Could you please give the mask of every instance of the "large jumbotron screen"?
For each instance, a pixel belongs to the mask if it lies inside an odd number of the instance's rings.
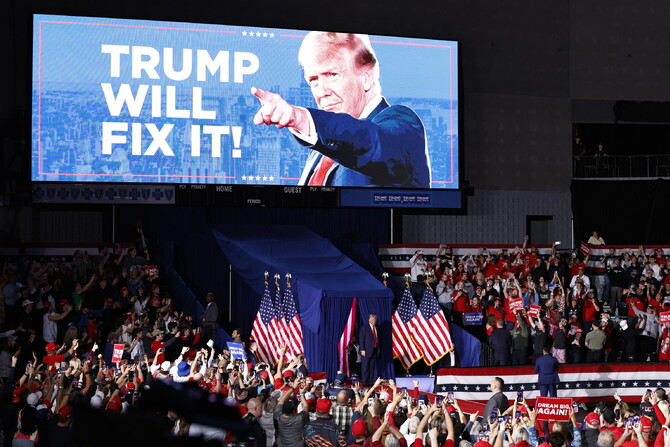
[[[311,185],[355,187],[459,189],[458,42],[370,35],[350,35],[283,29],[121,19],[34,15],[32,106],[32,181],[254,185]],[[326,156],[334,162],[324,167]]]

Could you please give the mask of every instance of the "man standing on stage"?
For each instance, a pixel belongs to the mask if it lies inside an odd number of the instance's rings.
[[[380,344],[379,329],[377,325],[377,316],[373,314],[369,315],[368,324],[363,325],[359,331],[359,337],[360,351],[362,363],[361,367],[362,371],[361,378],[361,382],[365,385],[372,385],[377,377],[377,359],[381,353]]]

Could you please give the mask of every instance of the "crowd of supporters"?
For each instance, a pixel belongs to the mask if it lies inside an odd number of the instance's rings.
[[[100,248],[95,256],[78,250],[71,259],[36,260],[23,252],[19,258],[3,265],[0,279],[2,331],[0,335],[0,418],[2,442],[4,446],[135,445],[221,445],[330,447],[352,445],[396,447],[406,445],[440,447],[458,445],[484,447],[541,445],[554,447],[576,445],[578,423],[553,425],[552,432],[536,427],[534,410],[525,403],[514,410],[499,409],[499,419],[480,419],[477,413],[466,416],[453,396],[442,402],[417,391],[400,389],[391,381],[379,380],[371,387],[364,389],[358,380],[339,374],[324,383],[313,383],[304,357],[289,358],[281,348],[281,360],[276,366],[258,362],[256,343],[235,330],[231,337],[245,348],[245,360],[238,360],[224,347],[214,345],[212,328],[213,320],[207,309],[200,318],[178,309],[163,289],[159,269],[152,264],[142,236],[141,243]],[[532,327],[556,338],[550,312],[560,309],[558,296],[572,297],[563,280],[542,299],[543,281],[538,276],[539,292],[528,292],[533,273],[502,271],[481,290],[496,290],[502,298],[485,299],[501,317],[495,324],[501,331],[523,326],[525,309],[513,319],[506,318],[505,302],[516,293],[530,304],[543,302],[548,322],[530,321]],[[457,275],[452,295],[464,293],[469,306],[476,305],[478,269],[486,269],[496,258],[482,255],[487,265],[477,266],[477,256],[457,260],[446,251],[435,268],[442,275]],[[630,409],[619,403],[624,416],[614,422],[637,445],[670,446],[666,428],[655,438],[644,438],[643,422],[631,423]],[[666,395],[646,396],[660,425],[668,425]],[[512,256],[528,265],[536,254],[520,250]],[[454,319],[467,311],[455,305],[448,313]],[[608,421],[608,409],[600,408],[600,420]],[[592,446],[585,441],[593,437],[583,432],[581,445]],[[635,325],[645,318],[634,311]],[[210,294],[204,300],[209,306],[214,297]],[[473,279],[464,277],[472,266]],[[445,265],[457,265],[447,273]],[[512,265],[502,256],[502,265]],[[585,422],[584,430],[595,428]],[[597,445],[609,447],[604,440]]]
[[[552,354],[562,363],[634,361],[670,361],[670,324],[661,322],[659,314],[670,311],[670,277],[667,256],[659,249],[621,250],[609,247],[607,254],[596,259],[582,253],[559,254],[554,245],[549,256],[541,256],[536,248],[529,248],[524,245],[515,249],[492,252],[484,248],[471,255],[456,256],[449,247],[442,245],[437,250],[434,263],[428,263],[419,249],[410,260],[412,288],[419,300],[424,287],[429,287],[434,291],[443,310],[451,321],[464,327],[491,347],[491,361],[498,365],[525,364],[542,355],[542,348],[547,341],[552,342]],[[603,240],[595,234],[593,240]],[[482,319],[473,319],[479,313]]]

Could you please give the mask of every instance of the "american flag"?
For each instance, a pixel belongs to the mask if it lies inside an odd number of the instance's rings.
[[[406,286],[400,304],[393,316],[392,323],[392,346],[394,358],[398,358],[405,369],[409,369],[412,365],[422,357],[421,352],[412,337],[415,330],[415,326],[418,321],[417,308],[411,293],[410,288]]]
[[[258,348],[257,353],[261,361],[273,366],[278,360],[277,350],[278,348],[278,328],[275,309],[273,305],[271,295],[266,281],[263,297],[256,317],[254,321],[251,334],[254,340],[256,340]]]
[[[415,340],[422,352],[425,361],[428,365],[432,365],[454,349],[450,334],[449,325],[443,313],[431,288],[426,286],[419,308],[418,315],[418,321],[416,325]]]
[[[316,432],[315,428],[309,423],[305,428],[305,438],[304,436],[305,444],[309,447],[338,447],[335,445],[329,440],[322,435]]]
[[[283,305],[284,315],[288,338],[287,343],[287,353],[289,353],[293,356],[300,354],[304,354],[304,343],[300,317],[297,310],[290,283],[287,283],[284,293]]]
[[[348,375],[350,374],[350,370],[348,362],[348,346],[354,333],[356,317],[356,310],[357,298],[354,297],[351,309],[342,335],[338,344],[339,370]]]

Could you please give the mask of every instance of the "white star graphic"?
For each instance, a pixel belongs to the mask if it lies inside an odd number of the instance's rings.
[[[646,383],[645,381],[645,385],[647,388],[650,384],[651,383],[647,381]]]
[[[244,30],[242,33],[243,36],[246,36],[247,34],[246,30],[245,32]]]
[[[602,388],[603,387],[603,383],[601,382],[597,385]]]
[[[638,386],[638,382],[633,382],[633,387],[637,387]]]
[[[612,389],[615,385],[615,383],[614,382],[610,382],[610,386]]]
[[[570,385],[568,384],[570,383],[565,383],[565,388],[568,389]]]
[[[263,34],[263,37],[267,37],[268,35],[267,31],[266,33],[265,31]]]
[[[514,385],[510,385],[509,388],[510,391],[513,391],[514,389]]]
[[[454,384],[453,389],[455,392],[458,388],[458,386],[456,385],[455,386]]]
[[[274,39],[275,35],[274,33],[270,33],[269,35],[272,39],[273,37]]]
[[[464,385],[464,390],[467,391],[468,391],[469,387],[466,385],[465,387]]]
[[[657,384],[657,387],[659,387],[661,386],[661,382],[659,382],[661,381],[657,382],[656,386]]]
[[[267,181],[267,176],[264,176],[262,177],[263,181]]]
[[[580,388],[580,384],[577,382],[575,385],[576,388]]]
[[[270,181],[274,181],[274,176],[270,176],[269,179]]]
[[[256,37],[260,37],[261,35],[261,33],[260,32],[256,32]]]
[[[536,389],[536,385],[534,383],[532,386],[533,391],[534,390]]]
[[[591,382],[587,382],[587,387],[590,388],[591,386]]]
[[[476,391],[480,391],[480,386],[476,386],[475,389]]]
[[[525,390],[525,385],[521,385],[520,388],[521,390]]]
[[[256,180],[259,181],[261,180],[261,177],[260,176],[256,176]]]
[[[246,180],[246,176],[242,176],[242,180],[245,181]]]
[[[622,382],[621,385],[622,388],[625,388],[627,383],[626,382]]]
[[[253,181],[253,176],[248,176],[247,179],[248,183],[249,182]]]
[[[250,37],[254,37],[254,32],[252,31],[253,32],[249,32],[248,35]]]

